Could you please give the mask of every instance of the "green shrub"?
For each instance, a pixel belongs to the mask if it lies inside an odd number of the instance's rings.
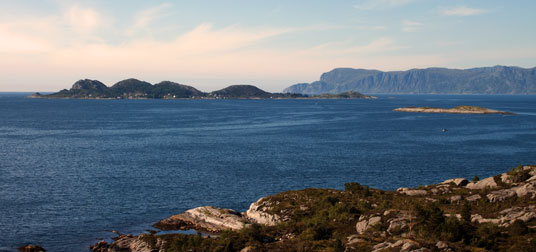
[[[518,183],[526,180],[530,178],[531,176],[529,172],[531,171],[529,170],[525,170],[523,169],[523,165],[520,165],[508,172],[506,173],[511,176],[514,183]]]

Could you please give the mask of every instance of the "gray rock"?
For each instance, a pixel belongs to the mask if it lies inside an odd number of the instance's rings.
[[[483,218],[480,214],[475,214],[471,215],[471,221],[479,223],[492,223],[500,226],[501,227],[507,227],[513,223],[517,220],[520,220],[524,222],[528,222],[536,219],[536,205],[530,205],[526,207],[517,207],[509,208],[499,212],[499,216],[495,218]]]
[[[366,232],[369,228],[377,224],[381,221],[381,217],[379,216],[373,216],[368,218],[363,216],[362,215],[356,225],[356,230],[358,234],[362,234]]]
[[[476,195],[473,195],[466,197],[466,200],[470,202],[474,201],[479,200],[482,198],[479,194],[474,194]]]
[[[449,200],[450,200],[451,203],[456,203],[462,200],[462,196],[460,195],[454,195],[452,196],[451,196]]]
[[[516,192],[514,190],[510,189],[501,189],[503,190],[499,190],[491,192],[485,196],[489,199],[489,201],[492,203],[496,202],[503,201],[512,197],[516,196]]]
[[[405,252],[414,250],[419,248],[418,244],[416,242],[410,241],[408,241],[403,244],[401,249],[400,252]]]
[[[442,182],[439,184],[450,184],[452,183],[456,185],[457,186],[464,186],[468,184],[468,180],[464,178],[455,178],[453,179],[449,179]]]
[[[486,178],[477,182],[472,182],[467,184],[466,187],[466,188],[474,190],[480,190],[486,188],[490,188],[492,189],[497,187],[497,183],[495,181],[494,177],[490,177]]]
[[[183,213],[171,216],[172,217],[160,221],[153,226],[163,230],[173,230],[180,229],[184,230],[191,229],[202,230],[212,232],[217,232],[225,230],[238,230],[243,228],[248,223],[247,219],[243,218],[240,213],[231,209],[223,209],[210,206],[205,206],[188,210]]]
[[[435,245],[437,248],[441,250],[442,249],[450,248],[449,247],[447,243],[442,241],[438,241]]]
[[[281,217],[278,215],[268,213],[271,208],[269,201],[265,200],[265,198],[261,198],[250,205],[250,208],[246,211],[246,216],[254,222],[265,225],[269,226],[273,226],[278,224],[278,223],[282,222]]]
[[[427,192],[426,190],[414,189],[402,188],[400,188],[396,190],[402,194],[405,194],[409,196],[422,196],[427,194]]]

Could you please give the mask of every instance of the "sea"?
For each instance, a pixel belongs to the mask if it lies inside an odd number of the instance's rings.
[[[100,240],[109,240],[116,235],[110,231],[139,234],[152,229],[151,225],[162,219],[195,207],[208,205],[245,211],[258,198],[289,190],[309,188],[344,188],[344,183],[355,182],[386,190],[437,183],[450,178],[464,177],[471,179],[475,176],[482,178],[505,172],[519,164],[536,164],[536,96],[486,95],[380,95],[374,100],[353,99],[235,100],[115,100],[29,99],[27,93],[0,93],[0,251],[16,251],[17,247],[30,243],[39,245],[52,252],[89,251],[88,246]],[[512,112],[518,115],[487,115],[435,114],[394,112],[395,108],[409,106],[454,107],[459,105],[471,105]]]

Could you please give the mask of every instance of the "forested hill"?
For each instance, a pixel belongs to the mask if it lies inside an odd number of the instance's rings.
[[[457,69],[437,68],[415,69],[404,71],[395,71],[385,72],[377,70],[372,70],[345,68],[337,68],[329,72],[322,74],[320,80],[310,83],[302,83],[293,85],[285,89],[284,93],[318,94],[329,93],[339,93],[347,91],[356,91],[364,93],[391,94],[536,94],[536,68],[526,68],[503,66],[494,66],[461,70]]]

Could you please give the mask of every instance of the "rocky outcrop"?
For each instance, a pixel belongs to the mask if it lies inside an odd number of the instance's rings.
[[[26,252],[45,252],[47,251],[43,248],[39,246],[35,245],[28,244],[28,245],[23,246],[18,248],[19,251]]]
[[[395,191],[402,193],[400,194],[405,194],[409,196],[423,196],[427,194],[427,192],[426,190],[416,189],[403,188],[399,188]]]
[[[506,199],[510,198],[516,195],[515,191],[514,191],[511,189],[502,189],[504,190],[500,190],[494,191],[486,195],[486,196],[489,200],[492,203],[505,200]]]
[[[460,251],[482,248],[478,239],[489,239],[474,230],[494,226],[490,235],[497,236],[508,234],[508,242],[498,241],[512,251],[516,242],[529,244],[536,228],[536,207],[533,203],[536,196],[536,166],[520,166],[506,173],[474,182],[469,182],[463,178],[450,179],[436,185],[421,186],[417,188],[399,188],[396,192],[379,190],[361,186],[357,183],[345,185],[345,190],[321,189],[308,189],[286,192],[260,199],[253,203],[244,214],[230,209],[222,209],[209,206],[194,208],[159,222],[154,226],[163,229],[193,229],[215,233],[225,230],[240,231],[234,233],[239,239],[236,251],[286,251],[296,249],[295,244],[313,240],[329,245],[336,238],[337,248],[345,247],[347,251]],[[90,248],[94,251],[105,252],[128,251],[143,252],[162,251],[178,240],[194,251],[191,246],[206,246],[204,245],[188,245],[184,234],[176,234],[171,239],[169,234],[146,237],[144,233],[140,236],[120,235],[110,244],[103,240]],[[226,241],[222,244],[220,238],[201,241],[222,248]],[[299,230],[288,225],[276,225],[286,221],[290,221],[306,231]],[[524,237],[518,236],[510,230],[522,230]],[[337,233],[345,235],[346,241],[332,235]],[[461,238],[459,231],[465,229],[474,231],[466,232]],[[460,241],[467,238],[472,240],[469,244]],[[277,227],[266,228],[251,223]],[[308,247],[303,247],[304,251],[316,251]],[[256,241],[253,245],[247,241]]]
[[[122,252],[126,251],[139,252],[150,252],[159,251],[158,247],[163,247],[162,240],[158,239],[154,247],[145,241],[143,239],[145,235],[136,236],[120,234],[118,238],[117,236],[111,244],[109,244],[105,241],[101,241],[92,246],[88,247],[94,252]]]
[[[403,239],[405,240],[399,240],[395,242],[392,242],[388,241],[377,244],[376,245],[372,247],[372,251],[375,252],[386,251],[415,252],[423,252],[430,251],[429,249],[421,247],[420,244],[412,240],[408,239]]]
[[[482,180],[476,182],[472,182],[468,183],[465,187],[469,189],[475,190],[479,190],[487,188],[494,189],[492,188],[497,188],[497,184],[494,178],[495,177],[489,177]]]
[[[498,217],[494,218],[484,218],[479,214],[475,214],[471,215],[471,221],[479,223],[492,223],[500,226],[501,227],[507,227],[513,223],[517,220],[523,221],[524,222],[528,222],[536,219],[536,205],[532,205],[525,207],[519,207],[509,208],[504,210],[500,212]]]
[[[183,213],[171,216],[170,218],[162,220],[155,224],[153,226],[162,230],[187,230],[192,229],[213,232],[219,232],[225,230],[238,230],[243,228],[248,222],[239,212],[229,209],[223,209],[210,206],[205,206],[188,210]]]
[[[271,205],[272,203],[264,198],[260,198],[259,200],[251,204],[249,208],[246,212],[246,216],[253,222],[269,226],[273,226],[276,225],[282,221],[281,216],[275,214],[271,214],[270,211],[272,209]]]
[[[361,216],[359,219],[359,220],[356,225],[356,230],[358,234],[362,234],[364,233],[370,228],[376,225],[381,222],[381,217],[379,216]]]
[[[439,184],[443,185],[454,184],[456,186],[464,186],[468,184],[468,180],[464,178],[455,178],[453,179],[449,179],[444,181]]]
[[[476,195],[472,195],[467,197],[466,198],[465,200],[469,202],[474,202],[472,201],[480,200],[482,197],[478,194],[474,194]]]
[[[388,225],[387,232],[392,235],[402,235],[409,231],[409,226],[411,222],[412,217],[409,211],[401,210],[400,211],[396,210],[389,210],[384,212],[384,218],[385,218]]]
[[[409,112],[430,113],[443,113],[466,114],[503,114],[510,115],[514,113],[495,110],[480,107],[472,106],[459,106],[455,108],[446,109],[442,108],[417,107],[411,107],[397,108],[392,111],[405,112]]]

